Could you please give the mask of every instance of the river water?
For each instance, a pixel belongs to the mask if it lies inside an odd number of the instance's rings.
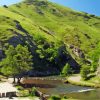
[[[84,100],[100,100],[100,88],[96,89],[98,88],[95,88],[85,87],[79,86],[68,84],[66,84],[62,81],[65,80],[64,78],[56,76],[51,76],[53,77],[37,77],[28,79],[28,81],[32,80],[30,81],[37,87],[39,91],[43,92],[44,94],[51,95],[64,95],[68,97],[71,97],[75,99]]]

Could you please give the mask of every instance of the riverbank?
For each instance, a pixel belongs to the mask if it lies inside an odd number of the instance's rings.
[[[78,74],[77,75],[73,75],[68,77],[66,82],[67,82],[74,85],[84,86],[91,87],[100,88],[100,84],[98,84],[92,81],[88,80],[86,81],[82,80],[81,76]]]

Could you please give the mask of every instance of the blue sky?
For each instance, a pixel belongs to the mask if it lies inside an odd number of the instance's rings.
[[[0,5],[8,5],[16,3],[22,0],[0,0]]]
[[[49,1],[57,2],[58,3],[66,6],[72,8],[76,10],[81,11],[87,12],[92,14],[99,15],[100,17],[100,0],[51,0]]]
[[[100,0],[50,0],[50,1],[58,3],[71,8],[79,11],[83,11],[86,12],[100,16],[100,9],[99,11],[100,7]],[[2,5],[6,4],[7,5],[15,3],[20,1],[22,0],[0,0],[0,5]]]

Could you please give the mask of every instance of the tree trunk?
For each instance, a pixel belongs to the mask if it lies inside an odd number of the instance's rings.
[[[15,84],[16,83],[15,79],[15,75],[13,78],[13,83]]]
[[[17,78],[17,83],[20,84],[21,82],[20,83],[21,79],[22,78]]]

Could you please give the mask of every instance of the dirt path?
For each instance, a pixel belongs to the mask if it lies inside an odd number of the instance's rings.
[[[80,82],[81,80],[81,76],[79,75],[74,75],[76,76],[71,76],[67,79],[74,82]]]
[[[8,78],[8,80],[6,80],[10,83],[13,83],[13,78]],[[23,79],[23,77],[21,80],[22,83]],[[19,80],[15,79],[16,82]]]

